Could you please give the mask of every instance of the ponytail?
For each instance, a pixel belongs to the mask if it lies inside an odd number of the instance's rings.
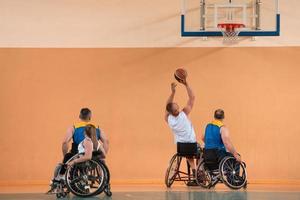
[[[91,139],[93,144],[93,148],[94,150],[97,149],[98,145],[98,141],[96,135],[96,127],[94,125],[90,124],[88,124],[85,128],[85,134]]]

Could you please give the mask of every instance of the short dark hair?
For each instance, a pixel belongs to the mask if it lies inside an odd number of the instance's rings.
[[[173,113],[173,103],[171,102],[172,103],[168,103],[166,106],[166,108],[167,112],[172,113]]]
[[[214,113],[214,118],[220,120],[224,119],[225,115],[223,110],[221,109],[217,109]]]
[[[91,110],[88,108],[82,108],[80,112],[80,117],[79,115],[80,119],[85,120],[89,120],[91,114]]]

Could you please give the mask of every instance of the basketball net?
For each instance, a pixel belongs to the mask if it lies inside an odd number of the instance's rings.
[[[219,25],[218,23],[218,28],[219,28],[223,35],[223,41],[235,41],[239,39],[239,37],[238,37],[242,27],[243,29],[245,26],[244,24],[236,23],[220,23]]]

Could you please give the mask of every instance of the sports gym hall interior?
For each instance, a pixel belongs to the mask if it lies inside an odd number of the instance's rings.
[[[300,199],[300,159],[299,155],[300,127],[299,119],[300,113],[300,46],[299,0],[290,0],[280,1],[281,27],[280,37],[241,37],[238,42],[231,44],[224,44],[221,37],[217,38],[209,37],[205,40],[198,37],[182,37],[180,23],[181,1],[162,0],[131,0],[127,1],[75,0],[0,0],[0,113],[0,135],[1,166],[0,171],[0,199],[56,199],[56,196],[48,196],[44,194],[48,189],[55,165],[62,160],[61,144],[67,129],[78,121],[79,112],[82,107],[89,107],[93,112],[92,121],[101,127],[109,139],[110,148],[106,160],[111,176],[112,198],[101,194],[90,199],[249,199]],[[195,104],[190,116],[199,143],[207,123],[212,120],[214,109],[223,108],[226,114],[225,122],[230,131],[231,140],[247,165],[248,189],[232,190],[220,183],[214,188],[189,187],[181,182],[175,182],[170,189],[164,185],[165,174],[171,158],[176,152],[173,135],[164,118],[167,97],[170,93],[170,84],[176,81],[173,74],[176,68],[184,67],[188,73],[187,79],[195,94]],[[175,100],[181,108],[186,104],[187,98],[185,88],[178,82]],[[82,199],[72,195],[67,198]]]

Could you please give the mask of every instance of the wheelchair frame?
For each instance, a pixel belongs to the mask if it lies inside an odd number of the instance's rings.
[[[239,189],[243,188],[246,189],[247,187],[247,178],[246,165],[243,161],[243,163],[238,163],[233,156],[225,156],[218,165],[218,169],[213,170],[207,169],[209,168],[205,165],[205,161],[200,162],[198,166],[197,165],[196,176],[196,180],[197,184],[204,188],[212,188],[218,183],[223,183],[227,186],[232,189]],[[240,172],[242,175],[242,177],[239,176]]]
[[[108,168],[105,163],[101,160],[94,157],[92,159],[81,163],[77,163],[68,168],[65,173],[65,181],[61,181],[55,185],[56,190],[57,192],[55,193],[57,198],[63,198],[67,196],[70,192],[77,196],[82,197],[88,197],[95,196],[103,192],[108,196],[112,196],[112,192],[110,190],[110,173]],[[102,168],[101,169],[102,177],[101,183],[94,192],[88,192],[89,188],[93,188],[93,184],[97,181],[96,172],[99,176],[99,171],[98,167]],[[80,154],[76,154],[66,162],[66,164],[75,159],[79,157]],[[79,185],[83,186],[83,188],[79,188],[76,184],[71,182],[76,180]],[[75,176],[76,172],[81,175],[75,178],[70,176]],[[57,175],[61,168],[56,170]],[[91,180],[91,184],[87,183]]]
[[[169,189],[174,182],[175,181],[183,181],[187,186],[190,182],[195,180],[195,178],[191,173],[190,166],[187,160],[186,159],[187,167],[187,172],[181,171],[180,168],[182,160],[182,158],[186,158],[190,156],[188,156],[180,155],[181,154],[177,153],[171,158],[169,165],[169,166],[167,169],[165,177],[165,184]],[[175,173],[169,177],[172,169],[173,164],[175,164]],[[191,155],[191,157],[196,158],[198,163],[199,160],[199,157],[196,155]]]
[[[183,156],[185,158],[189,156],[184,156],[177,153],[170,159],[169,165],[166,172],[165,179],[165,184],[169,189],[175,181],[183,181],[187,186],[190,181],[195,180],[198,185],[204,188],[208,188],[209,189],[214,187],[218,183],[223,183],[227,186],[232,189],[236,189],[247,188],[247,176],[246,167],[245,163],[238,163],[233,156],[225,156],[218,165],[218,169],[214,170],[210,170],[206,167],[203,156],[203,151],[201,148],[201,155],[199,157],[194,155],[193,157],[197,159],[196,179],[192,176],[191,176],[189,163],[187,162],[187,172],[180,171],[180,167]],[[242,168],[242,177],[239,176],[240,171]]]

